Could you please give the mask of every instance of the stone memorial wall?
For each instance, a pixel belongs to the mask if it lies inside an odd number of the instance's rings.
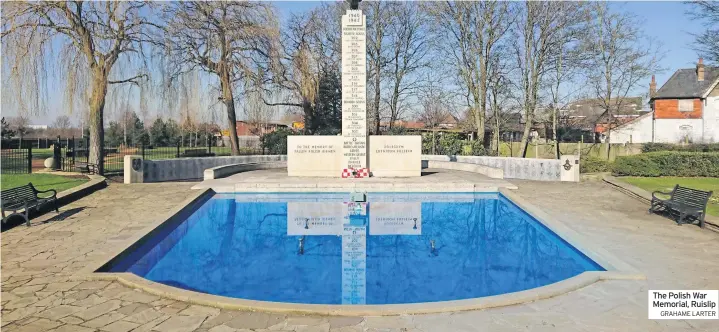
[[[378,177],[406,177],[421,176],[421,149],[422,145],[421,136],[370,136],[370,170],[372,175]]]
[[[288,136],[287,141],[288,156],[287,167],[289,176],[340,177],[342,169],[341,165],[342,137],[338,136]]]

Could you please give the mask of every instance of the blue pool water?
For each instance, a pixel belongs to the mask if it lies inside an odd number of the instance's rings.
[[[350,194],[218,194],[207,200],[183,220],[170,225],[103,269],[110,272],[129,271],[150,280],[189,290],[244,299],[280,302],[324,304],[386,304],[443,301],[481,297],[519,291],[554,283],[588,271],[604,270],[600,266],[578,251],[503,196],[496,194],[399,194],[369,193],[367,204],[347,203]]]

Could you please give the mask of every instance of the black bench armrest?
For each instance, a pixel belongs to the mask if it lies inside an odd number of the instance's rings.
[[[653,199],[657,199],[664,200],[664,199],[658,197],[657,198],[655,194],[671,195],[673,193],[671,192],[665,192],[659,191],[655,191],[653,192],[652,193],[652,197]]]
[[[48,189],[50,190],[40,191],[38,189],[37,193],[47,193],[52,192],[52,196],[47,197],[49,198],[56,197],[57,195],[57,191],[54,189]]]

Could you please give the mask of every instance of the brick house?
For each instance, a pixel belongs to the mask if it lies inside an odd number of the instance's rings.
[[[653,142],[672,143],[689,142],[700,143],[719,142],[719,67],[705,66],[700,58],[695,68],[681,69],[677,70],[657,92],[654,75],[650,84],[650,98],[651,116],[641,116],[634,120],[612,129],[611,143],[638,143]]]

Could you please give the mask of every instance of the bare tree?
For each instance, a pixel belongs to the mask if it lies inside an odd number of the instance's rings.
[[[405,2],[396,4],[393,9],[394,14],[390,21],[387,41],[389,52],[385,71],[390,80],[389,85],[390,90],[388,99],[389,109],[389,129],[393,129],[394,123],[401,117],[401,102],[407,95],[417,91],[421,83],[418,73],[422,69],[427,67],[426,59],[429,49],[429,36],[426,22],[427,18],[424,11],[412,3]],[[375,113],[376,121],[380,118]]]
[[[283,51],[280,55],[280,61],[276,69],[273,81],[275,86],[281,90],[289,92],[286,100],[267,102],[270,106],[288,106],[297,107],[302,110],[305,123],[305,130],[311,133],[314,121],[314,113],[319,91],[320,79],[324,72],[340,72],[341,42],[341,28],[339,24],[344,6],[343,2],[330,5],[323,5],[303,15],[297,15],[290,18],[282,38]],[[263,97],[268,93],[262,93]]]
[[[66,137],[70,136],[70,132],[72,128],[71,122],[69,117],[65,115],[59,115],[55,120],[51,126],[53,128],[57,131],[57,135],[61,136]]]
[[[719,2],[715,1],[693,1],[689,3],[692,7],[688,14],[693,18],[700,20],[707,26],[705,30],[698,34],[695,34],[695,48],[701,55],[709,61],[719,65]]]
[[[604,112],[608,124],[607,130],[607,141],[610,142],[612,129],[618,125],[614,115],[628,103],[628,94],[637,87],[639,82],[659,70],[658,63],[661,57],[659,46],[643,35],[640,29],[641,25],[636,18],[627,13],[611,12],[606,3],[592,3],[593,10],[596,17],[588,28],[583,44],[582,50],[588,55],[585,68],[593,94],[597,99]],[[608,158],[611,151],[611,143],[607,150]]]
[[[547,79],[548,90],[550,102],[549,108],[551,113],[553,149],[555,159],[560,159],[560,138],[558,132],[560,122],[567,122],[561,113],[563,110],[567,109],[573,98],[575,98],[584,88],[583,84],[573,84],[579,76],[584,55],[575,43],[569,42],[559,48],[551,61],[552,63],[550,72]],[[579,34],[573,37],[581,37]]]
[[[19,99],[30,95],[31,105],[24,101],[17,105],[26,109],[39,107],[42,85],[47,82],[47,68],[44,64],[55,48],[60,48],[60,62],[63,67],[62,73],[67,79],[65,90],[68,107],[72,107],[77,99],[85,99],[84,92],[88,90],[88,99],[90,138],[90,162],[97,164],[101,175],[103,171],[104,121],[103,113],[109,85],[128,83],[138,84],[148,75],[141,70],[132,74],[117,78],[116,76],[124,74],[123,66],[115,66],[121,62],[131,67],[131,58],[142,54],[143,46],[149,39],[148,30],[156,25],[146,16],[152,3],[131,1],[86,2],[80,1],[63,1],[59,2],[7,2],[3,4],[2,43],[10,68],[11,82],[16,82],[15,86]]]
[[[446,45],[443,49],[448,53],[466,91],[467,98],[478,134],[477,140],[484,142],[484,136],[486,116],[488,73],[492,55],[496,52],[496,47],[509,28],[509,8],[507,2],[493,1],[469,2],[460,2],[433,3],[426,8],[433,18],[435,25],[442,33],[436,37],[446,39]]]
[[[502,59],[502,57],[497,54],[492,57],[489,68],[488,79],[488,87],[489,95],[488,102],[489,108],[492,114],[492,133],[490,146],[490,150],[499,155],[500,137],[500,131],[501,127],[504,123],[502,116],[509,100],[511,100],[511,90],[508,76],[510,71],[508,63]]]
[[[249,82],[258,81],[270,68],[277,37],[279,32],[273,9],[268,3],[223,1],[185,1],[168,3],[163,9],[163,19],[166,25],[165,34],[166,53],[168,60],[169,83],[176,82],[179,77],[196,69],[213,74],[219,80],[220,100],[226,107],[232,154],[239,155],[239,149],[236,128],[235,91],[238,86],[242,87]]]
[[[424,125],[432,130],[432,154],[436,154],[436,130],[441,123],[449,116],[452,115],[452,112],[448,93],[428,79],[428,84],[422,87],[420,94],[421,109],[417,115],[417,120],[425,124]]]
[[[275,117],[277,112],[276,108],[264,103],[265,98],[261,95],[262,91],[253,91],[249,93],[243,106],[243,110],[245,115],[245,119],[253,126],[256,135],[260,135],[267,132],[267,126]]]
[[[532,127],[535,120],[535,112],[539,106],[540,90],[546,82],[546,75],[557,62],[552,61],[568,42],[568,35],[574,33],[575,27],[585,21],[585,17],[582,2],[526,2],[516,6],[519,13],[514,29],[515,51],[516,64],[519,71],[519,90],[521,94],[520,103],[522,107],[525,122],[521,142],[521,156],[525,157]]]
[[[380,115],[381,93],[381,83],[383,70],[387,64],[387,56],[384,54],[387,50],[387,40],[392,17],[395,12],[396,4],[387,2],[377,1],[368,2],[364,9],[367,16],[367,50],[369,69],[368,76],[368,80],[371,80],[371,85],[368,91],[372,91],[373,95],[371,100],[368,104],[372,117],[374,126],[373,131],[375,134],[379,134],[381,118]]]

